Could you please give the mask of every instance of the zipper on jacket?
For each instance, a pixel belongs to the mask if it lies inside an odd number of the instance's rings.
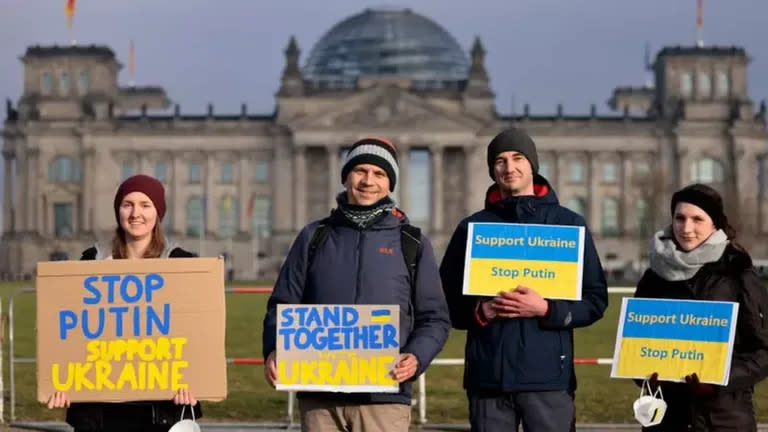
[[[362,241],[363,233],[361,229],[357,229],[356,253],[357,275],[355,288],[354,299],[354,304],[359,304],[359,297],[361,281],[362,257]]]

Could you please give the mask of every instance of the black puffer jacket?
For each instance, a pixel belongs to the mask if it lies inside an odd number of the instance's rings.
[[[183,406],[175,405],[171,399],[166,401],[142,401],[118,403],[72,403],[66,414],[66,422],[74,428],[76,432],[118,431],[133,431],[137,430],[150,431],[167,431],[172,425],[180,420]],[[167,253],[168,258],[186,258],[197,256],[176,246]],[[83,251],[81,260],[95,260],[100,252],[96,246]],[[195,404],[195,418],[203,417],[200,403]],[[192,418],[191,411],[187,408],[184,412],[184,418]]]
[[[718,261],[704,265],[691,279],[683,281],[667,281],[651,270],[647,270],[638,284],[635,297],[704,300],[738,302],[739,308],[729,383],[726,387],[714,386],[714,393],[707,395],[696,395],[687,384],[665,382],[661,383],[664,398],[669,406],[661,425],[643,430],[656,432],[663,431],[677,432],[682,431],[708,432],[713,431],[733,431],[746,432],[756,430],[756,422],[752,400],[754,385],[768,375],[768,296],[768,292],[759,279],[748,254],[728,245]]]

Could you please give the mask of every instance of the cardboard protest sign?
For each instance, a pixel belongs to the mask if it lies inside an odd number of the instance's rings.
[[[545,298],[575,300],[581,300],[585,227],[574,226],[492,223],[469,223],[464,272],[463,293],[467,295],[496,296],[500,291],[509,291],[520,285],[533,289]]]
[[[67,392],[71,401],[169,400],[178,389],[188,388],[200,400],[220,400],[226,397],[225,317],[224,266],[221,258],[184,258],[180,259],[156,259],[40,262],[37,267],[37,347],[38,399],[44,403],[55,391]]]
[[[683,382],[685,376],[696,373],[702,382],[727,386],[738,312],[738,303],[726,302],[635,298],[623,298],[611,375],[615,378],[646,378],[656,371],[659,380]]]
[[[277,305],[277,342],[276,357],[278,373],[276,388],[282,390],[353,392],[399,392],[399,385],[390,375],[399,357],[399,307],[391,305]]]

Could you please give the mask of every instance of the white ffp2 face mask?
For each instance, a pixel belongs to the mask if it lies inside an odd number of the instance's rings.
[[[184,419],[184,413],[186,406],[182,406],[181,420],[173,425],[169,430],[169,432],[202,432],[199,426],[194,418],[194,407],[190,406],[192,413],[193,420],[188,419]]]
[[[667,403],[663,400],[663,396],[660,385],[654,394],[650,388],[650,384],[646,378],[642,384],[640,396],[633,404],[634,415],[636,420],[644,427],[654,426],[660,424],[663,418],[667,408]]]

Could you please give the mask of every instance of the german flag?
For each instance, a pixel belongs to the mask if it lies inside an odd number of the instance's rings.
[[[76,0],[66,0],[65,8],[65,12],[67,17],[68,26],[71,30],[75,10],[76,2]]]

